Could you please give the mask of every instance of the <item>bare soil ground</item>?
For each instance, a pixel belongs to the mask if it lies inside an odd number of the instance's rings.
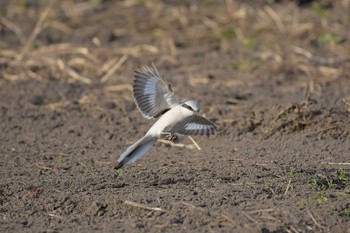
[[[350,16],[350,0],[329,1],[139,1],[135,0],[117,1],[98,0],[82,1],[9,1],[0,2],[0,232],[265,232],[350,232]],[[193,137],[202,150],[197,149],[188,137],[181,137],[177,146],[158,141],[148,154],[136,163],[119,171],[113,170],[115,162],[124,149],[142,136],[153,122],[143,119],[133,103],[131,92],[133,70],[139,65],[153,63],[167,77],[179,99],[198,99],[202,105],[202,113],[220,127],[217,134],[209,137]]]

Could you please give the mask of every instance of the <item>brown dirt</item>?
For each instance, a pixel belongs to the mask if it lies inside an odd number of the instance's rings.
[[[23,1],[1,1],[0,48],[0,232],[7,232],[205,232],[350,232],[350,84],[349,1],[298,1],[248,1],[70,1],[54,1]],[[154,63],[171,83],[178,98],[201,100],[203,113],[221,128],[215,136],[194,138],[203,150],[198,151],[187,137],[181,137],[179,142],[186,147],[181,148],[159,143],[140,161],[119,171],[112,170],[117,158],[124,149],[143,135],[153,122],[147,122],[136,109],[131,97],[132,72],[138,65]]]

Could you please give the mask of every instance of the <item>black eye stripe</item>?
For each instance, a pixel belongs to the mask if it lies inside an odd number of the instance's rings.
[[[190,110],[190,111],[194,111],[194,109],[190,106],[186,104],[183,104],[182,107],[184,107]]]

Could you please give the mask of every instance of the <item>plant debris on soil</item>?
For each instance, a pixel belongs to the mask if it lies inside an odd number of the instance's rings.
[[[233,1],[141,1],[73,0],[17,1],[3,0],[0,4],[0,214],[0,232],[7,232],[294,232],[350,232],[350,17],[350,0],[329,1]],[[140,138],[154,122],[143,119],[133,102],[131,92],[134,69],[141,65],[153,63],[171,84],[178,99],[195,99],[201,101],[201,112],[220,128],[214,136],[179,137],[175,143],[160,139],[147,155],[135,163],[117,171],[113,168],[120,154],[131,144]]]

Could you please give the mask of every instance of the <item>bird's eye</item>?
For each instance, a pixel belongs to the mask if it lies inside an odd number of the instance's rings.
[[[190,110],[190,111],[194,111],[192,107],[186,104],[184,104],[181,106]]]

